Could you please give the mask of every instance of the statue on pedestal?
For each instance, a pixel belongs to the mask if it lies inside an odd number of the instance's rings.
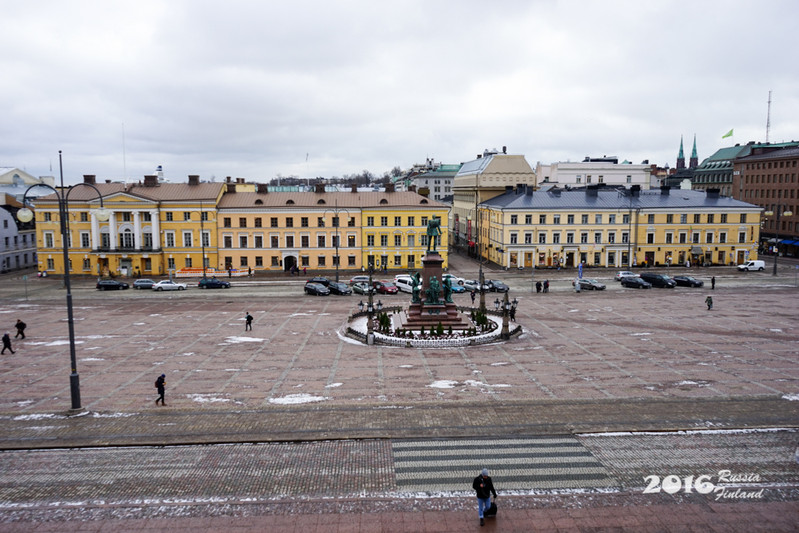
[[[447,277],[444,282],[444,298],[445,302],[449,303],[453,303],[452,296],[452,291],[451,278]]]
[[[412,303],[421,303],[421,299],[420,295],[421,289],[421,284],[419,272],[412,275]]]
[[[427,237],[428,241],[427,252],[436,252],[436,248],[437,238],[442,233],[440,227],[441,222],[439,218],[434,217],[428,221],[427,230]]]

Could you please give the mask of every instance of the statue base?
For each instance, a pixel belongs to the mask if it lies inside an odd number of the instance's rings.
[[[409,308],[407,314],[407,319],[403,324],[403,328],[408,329],[416,329],[437,327],[439,323],[445,328],[451,327],[452,329],[463,330],[473,327],[471,323],[463,318],[463,314],[458,312],[456,304],[452,303],[440,303],[436,304],[426,303],[412,303]]]

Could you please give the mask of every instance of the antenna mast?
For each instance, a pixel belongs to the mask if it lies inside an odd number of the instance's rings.
[[[770,121],[771,96],[772,92],[771,90],[769,91],[768,104],[767,122],[766,127],[766,143],[769,143]]]

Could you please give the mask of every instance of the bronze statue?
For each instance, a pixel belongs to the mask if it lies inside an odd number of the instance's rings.
[[[421,282],[419,273],[412,274],[412,303],[421,303],[420,293],[421,291]]]
[[[431,276],[428,281],[429,286],[426,292],[427,297],[426,303],[435,304],[441,303],[439,301],[440,286],[435,276]]]
[[[427,252],[436,251],[436,237],[442,234],[440,227],[441,222],[439,218],[433,217],[428,221],[427,230],[427,235],[428,241]]]
[[[452,296],[452,291],[451,278],[447,277],[444,282],[444,296],[445,302],[449,303],[453,303]]]

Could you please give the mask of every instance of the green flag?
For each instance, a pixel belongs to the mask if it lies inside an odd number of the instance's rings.
[[[733,129],[732,129],[727,132],[727,133],[722,136],[722,139],[729,137],[731,137],[733,134]]]

